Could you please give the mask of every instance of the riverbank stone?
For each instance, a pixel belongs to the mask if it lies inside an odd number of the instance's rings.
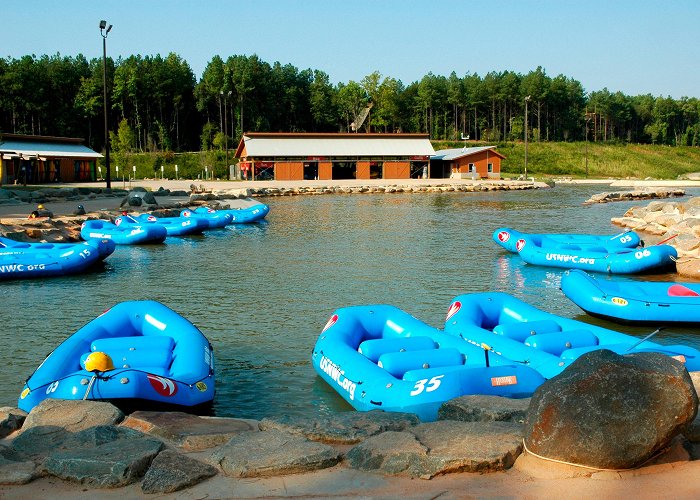
[[[333,466],[340,462],[341,456],[340,452],[327,445],[309,440],[303,437],[276,430],[261,432],[239,434],[210,455],[210,461],[218,465],[227,476],[238,477],[262,477],[300,473],[323,469]]]
[[[236,435],[245,432],[258,432],[258,422],[232,418],[210,417],[203,417],[180,412],[136,411],[128,416],[121,425],[151,435],[171,441],[186,451],[198,451],[215,447],[225,443]]]
[[[368,412],[344,412],[329,416],[317,416],[312,418],[283,416],[265,418],[260,421],[260,431],[281,430],[292,434],[301,435],[311,440],[332,444],[355,444],[371,436],[388,431],[402,431],[410,427],[417,425],[421,422],[416,415],[408,413],[386,412],[379,410],[373,410]]]
[[[503,470],[510,468],[522,451],[522,425],[510,422],[464,422],[443,420],[419,425],[403,432],[386,432],[369,438],[351,449],[346,455],[346,459],[351,468],[367,471],[375,471],[396,475],[405,475],[427,479],[437,475],[455,472],[489,472]]]
[[[149,494],[174,492],[197,484],[217,474],[218,470],[214,467],[171,450],[166,449],[158,454],[154,459],[144,477],[141,486],[143,492]]]
[[[22,432],[37,426],[56,426],[71,432],[75,432],[99,425],[110,425],[118,423],[124,419],[124,413],[111,403],[85,400],[65,400],[49,398],[43,401],[33,409],[27,416],[22,427]]]
[[[30,482],[38,476],[37,468],[33,461],[19,461],[9,460],[0,454],[0,485],[17,485],[26,484]]]
[[[626,469],[640,465],[669,444],[697,415],[698,398],[689,375],[682,363],[662,354],[654,353],[635,353],[622,356],[605,349],[584,354],[558,376],[545,382],[533,395],[525,426],[525,445],[530,452],[545,458],[602,469]]]
[[[452,420],[472,422],[498,421],[513,422],[522,424],[525,420],[530,402],[530,398],[516,399],[497,396],[469,395],[449,400],[442,404],[438,410],[438,420]]]
[[[15,431],[21,428],[24,421],[27,415],[25,411],[12,407],[0,407],[0,439],[4,438]]]
[[[136,482],[144,475],[154,458],[163,448],[163,442],[152,438],[140,437],[135,439],[120,439],[87,449],[75,449],[50,453],[43,463],[43,472],[61,479],[80,483],[95,488],[117,488]]]

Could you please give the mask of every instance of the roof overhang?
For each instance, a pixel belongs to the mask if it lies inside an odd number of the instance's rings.
[[[373,157],[392,156],[405,157],[432,156],[435,152],[427,134],[292,134],[248,133],[243,136],[236,151],[236,157],[240,158],[245,150],[245,157]]]

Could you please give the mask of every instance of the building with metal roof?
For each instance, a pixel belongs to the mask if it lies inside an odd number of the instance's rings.
[[[25,184],[59,182],[92,181],[96,180],[96,160],[103,156],[82,144],[83,140],[79,138],[74,138],[9,134],[0,134],[0,184]]]
[[[495,151],[495,146],[483,146],[481,147],[458,148],[438,150],[430,158],[430,170],[432,178],[461,178],[484,179],[500,179],[501,161],[506,157]]]
[[[234,156],[240,160],[239,165],[245,178],[273,178],[277,180],[330,179],[365,179],[376,178],[393,179],[414,178],[426,176],[430,157],[435,153],[427,134],[327,133],[256,133],[244,133]]]

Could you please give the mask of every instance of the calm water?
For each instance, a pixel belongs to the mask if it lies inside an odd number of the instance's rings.
[[[613,203],[582,207],[581,203],[592,194],[606,190],[597,185],[534,191],[473,193],[302,196],[266,199],[272,209],[265,224],[224,229],[185,239],[170,238],[161,246],[121,247],[108,259],[105,271],[76,277],[0,283],[2,318],[0,365],[0,406],[15,406],[25,378],[60,341],[112,305],[123,300],[150,299],[161,301],[194,322],[212,342],[218,366],[215,408],[216,415],[255,418],[280,414],[307,415],[350,408],[315,375],[310,363],[311,350],[323,325],[336,308],[351,305],[381,303],[396,305],[429,324],[441,328],[449,302],[456,295],[469,292],[506,291],[551,312],[607,326],[612,325],[586,316],[558,290],[561,270],[525,265],[517,255],[505,254],[490,238],[495,227],[510,226],[525,231],[619,233],[609,218],[622,215],[633,203]],[[691,329],[670,328],[658,335],[659,342],[681,342],[700,348],[700,335]],[[648,328],[614,327],[640,336],[652,331]],[[676,274],[647,276],[643,279],[675,280]]]

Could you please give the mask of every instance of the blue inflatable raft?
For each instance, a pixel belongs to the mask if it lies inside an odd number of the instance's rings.
[[[260,203],[257,203],[248,207],[237,209],[220,209],[216,211],[218,212],[231,215],[231,224],[246,224],[258,222],[265,218],[270,209],[268,205]],[[203,211],[206,207],[198,207],[195,212]]]
[[[181,211],[180,216],[188,218],[197,218],[206,221],[209,229],[217,228],[221,228],[231,223],[232,218],[231,214],[222,211],[218,211],[207,207],[199,207],[195,210],[187,209]]]
[[[449,308],[445,324],[445,333],[461,338],[470,343],[488,346],[489,350],[535,370],[547,379],[559,374],[576,359],[585,353],[600,349],[607,349],[620,354],[640,352],[656,352],[668,355],[684,363],[689,372],[700,370],[700,351],[684,345],[662,345],[648,340],[649,336],[641,339],[626,334],[555,315],[538,309],[508,294],[495,292],[464,295],[456,297]]]
[[[183,236],[197,234],[202,234],[204,230],[208,228],[209,224],[203,219],[192,217],[182,217],[184,216],[159,218],[151,214],[142,214],[134,218],[137,224],[157,224],[163,226],[166,230],[168,236]]]
[[[689,370],[700,370],[700,351],[681,345],[668,346],[543,312],[505,293],[483,293],[458,296],[449,307],[444,332],[429,326],[401,310],[389,305],[356,306],[338,309],[330,318],[319,337],[312,352],[312,365],[321,378],[355,409],[365,411],[374,409],[415,413],[424,421],[435,420],[440,406],[445,401],[464,395],[494,395],[517,398],[530,396],[546,379],[556,376],[581,355],[596,349],[609,349],[620,354],[639,352],[660,352],[684,362]]]
[[[86,240],[93,238],[110,239],[116,244],[123,244],[128,245],[154,243],[162,243],[167,236],[167,231],[163,226],[154,224],[142,223],[136,221],[132,216],[119,216],[114,223],[104,220],[88,220],[83,223],[81,227],[81,237]]]
[[[675,248],[669,245],[656,245],[643,248],[625,248],[575,244],[562,244],[550,245],[547,239],[538,240],[522,237],[516,241],[516,247],[522,260],[529,264],[565,268],[573,268],[602,273],[623,274],[630,274],[662,269],[668,267],[674,267],[677,254]]]
[[[90,269],[112,254],[115,248],[114,242],[103,239],[92,239],[79,243],[26,243],[0,237],[0,279],[17,279],[59,276],[83,272]]]
[[[60,344],[41,364],[27,380],[18,401],[18,407],[28,412],[46,398],[79,400],[84,399],[109,401],[122,408],[135,409],[181,409],[190,412],[206,411],[213,401],[215,389],[213,348],[203,334],[190,322],[163,304],[153,301],[128,301],[116,305],[80,329]]]
[[[544,233],[523,233],[507,227],[503,227],[494,231],[492,237],[495,242],[510,252],[517,253],[516,243],[521,238],[526,237],[531,240],[539,243],[543,247],[548,245],[554,247],[563,244],[588,245],[601,246],[611,248],[635,248],[643,243],[638,234],[632,231],[628,231],[614,235],[570,234]]]
[[[614,281],[606,279],[598,279],[580,270],[569,270],[562,275],[561,288],[564,294],[579,307],[590,315],[622,323],[643,323],[666,324],[677,323],[700,324],[700,283],[621,281]]]
[[[545,379],[535,371],[498,355],[492,355],[487,366],[484,349],[431,327],[399,309],[388,305],[343,307],[334,313],[320,335],[313,350],[312,363],[317,373],[353,407],[359,411],[378,410],[415,413],[424,421],[436,420],[439,406],[445,401],[462,395],[483,394],[510,397],[528,397]]]

